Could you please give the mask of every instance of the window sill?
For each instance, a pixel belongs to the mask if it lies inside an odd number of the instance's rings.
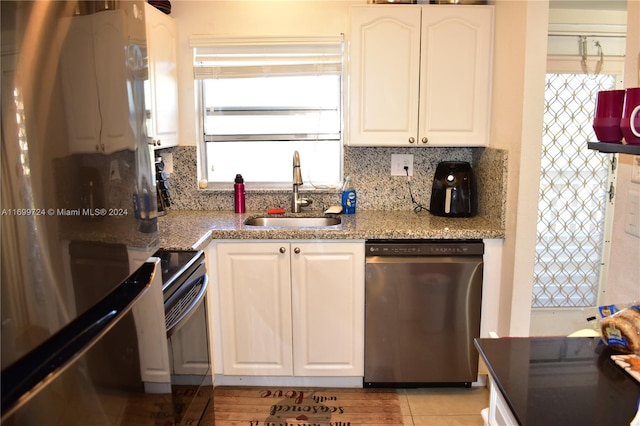
[[[262,187],[245,184],[245,192],[249,194],[257,194],[272,195],[288,194],[292,193],[292,185],[288,185],[287,187]],[[300,194],[309,193],[334,194],[340,194],[342,191],[340,186],[322,186],[314,187],[310,185],[306,185],[299,188]],[[198,192],[215,194],[218,193],[230,193],[234,191],[233,186],[229,186],[229,184],[209,184],[209,186],[205,188],[198,188]]]

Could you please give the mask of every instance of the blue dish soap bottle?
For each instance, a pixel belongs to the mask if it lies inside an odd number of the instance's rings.
[[[342,192],[342,200],[343,214],[356,214],[357,195],[356,191],[351,184],[351,180],[350,176],[347,176],[343,185]]]

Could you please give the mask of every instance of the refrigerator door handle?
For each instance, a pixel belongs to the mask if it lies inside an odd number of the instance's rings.
[[[2,371],[0,375],[2,421],[35,395],[88,350],[119,321],[129,312],[134,304],[148,289],[156,272],[157,263],[146,262],[138,270],[91,309],[81,315],[33,350]]]

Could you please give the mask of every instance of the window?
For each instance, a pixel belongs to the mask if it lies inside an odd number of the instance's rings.
[[[194,48],[196,87],[199,93],[202,139],[202,171],[210,185],[230,183],[238,172],[248,181],[263,187],[288,187],[292,180],[292,153],[297,150],[301,158],[303,178],[309,187],[326,187],[338,185],[342,177],[342,70],[343,54],[342,37],[266,39],[191,39]]]

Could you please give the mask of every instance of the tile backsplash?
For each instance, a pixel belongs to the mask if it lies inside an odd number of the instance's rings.
[[[478,181],[479,214],[490,220],[500,222],[504,227],[507,171],[507,151],[490,148],[414,148],[344,147],[344,175],[350,175],[358,196],[358,209],[369,210],[412,210],[415,206],[412,201],[406,176],[390,176],[391,154],[412,154],[414,158],[414,174],[411,179],[411,191],[416,202],[428,208],[433,177],[437,164],[441,161],[467,161],[472,164]],[[229,188],[215,190],[198,188],[197,173],[197,148],[193,146],[180,146],[159,151],[163,155],[170,152],[173,157],[173,172],[169,178],[172,203],[170,210],[233,210],[233,181],[229,182]],[[272,207],[290,209],[291,190],[268,190],[252,189],[249,181],[247,185],[246,203],[247,211],[263,211]],[[322,210],[331,205],[340,205],[340,190],[312,190],[303,186],[301,192],[305,198],[313,199],[312,210]]]

